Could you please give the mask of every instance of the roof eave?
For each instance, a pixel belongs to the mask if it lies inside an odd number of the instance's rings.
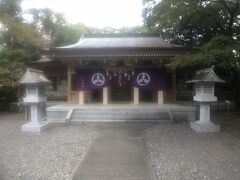
[[[159,50],[157,51],[161,50],[178,51],[196,51],[200,50],[196,48],[182,47],[176,47],[172,46],[174,47],[102,47],[96,48],[98,47],[90,48],[91,47],[87,48],[51,48],[50,47],[49,52],[73,52],[90,51],[104,51],[111,50],[109,51],[120,50]]]

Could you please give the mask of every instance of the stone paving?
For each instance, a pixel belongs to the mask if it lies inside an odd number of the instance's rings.
[[[57,125],[40,134],[26,133],[21,132],[21,125],[25,123],[24,118],[24,113],[8,113],[0,112],[0,180],[64,180],[68,179],[73,169],[83,156],[90,145],[97,136],[96,131],[84,125],[75,126]]]
[[[180,122],[175,124],[165,123],[158,124],[147,129],[144,135],[147,146],[149,156],[151,157],[154,169],[158,180],[240,180],[240,121],[239,114],[232,115],[226,120],[226,113],[218,113],[212,118],[221,125],[221,131],[218,133],[197,133],[190,129],[189,122]]]
[[[100,137],[96,139],[77,171],[72,180],[151,180],[151,174],[148,168],[147,163],[146,155],[144,145],[142,141],[142,134],[145,128],[149,127],[152,124],[146,123],[92,123],[91,126],[95,127],[99,131]]]
[[[198,134],[192,131],[189,126],[189,122],[184,121],[173,124],[169,122],[153,123],[119,123],[115,122],[107,123],[84,123],[79,126],[56,126],[45,132],[40,135],[35,135],[21,132],[20,127],[24,122],[24,114],[0,113],[0,180],[7,180],[58,179],[68,179],[70,174],[75,174],[73,178],[75,180],[149,180],[155,177],[149,166],[154,168],[157,179],[162,180],[202,179],[211,180],[224,179],[238,180],[240,176],[240,122],[239,120],[240,114],[230,115],[226,119],[226,113],[217,113],[216,119],[221,125],[221,129],[220,133]],[[75,173],[71,173],[77,163],[81,165],[76,168]],[[148,151],[145,150],[145,139]],[[89,149],[84,158],[86,149]],[[149,161],[150,156],[152,160]]]

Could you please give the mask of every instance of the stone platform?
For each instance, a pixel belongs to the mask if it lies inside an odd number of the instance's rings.
[[[40,124],[33,124],[32,122],[28,122],[28,123],[22,125],[22,128],[21,128],[23,132],[28,132],[39,133],[48,129],[50,125],[48,122],[43,122]]]
[[[109,105],[95,104],[83,105],[65,104],[61,104],[63,105],[58,105],[47,108],[47,117],[48,121],[53,122],[67,122],[71,123],[93,121],[93,122],[100,121],[124,121],[122,122],[131,121],[161,121],[165,120],[172,121],[185,119],[183,120],[195,121],[195,107],[190,105],[166,104],[162,105],[152,104],[142,104],[138,105],[128,104],[113,104]]]
[[[197,121],[193,122],[191,122],[190,125],[193,130],[199,133],[208,133],[219,132],[220,130],[220,125],[217,125],[211,122],[210,122],[206,124],[202,124],[201,122]]]

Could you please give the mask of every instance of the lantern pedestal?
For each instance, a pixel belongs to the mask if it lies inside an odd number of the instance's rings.
[[[219,132],[220,130],[220,126],[218,125],[216,125],[210,121],[210,104],[200,104],[200,120],[193,122],[192,121],[190,125],[191,127],[194,131],[202,133],[213,132]]]
[[[46,107],[45,106],[45,102],[39,102],[37,103],[30,103],[30,115],[29,113],[30,118],[30,122],[26,123],[27,124],[22,125],[22,131],[25,132],[41,132],[45,130],[49,127],[49,123],[46,120],[45,115],[45,111]]]
[[[220,131],[220,127],[219,125],[215,125],[215,124],[211,122],[208,124],[202,124],[197,121],[193,122],[192,121],[190,125],[193,130],[197,132],[202,133],[218,132]]]
[[[49,123],[47,122],[43,122],[40,124],[35,124],[31,122],[30,122],[28,123],[27,123],[23,125],[22,126],[21,130],[24,132],[30,132],[39,133],[49,128]]]

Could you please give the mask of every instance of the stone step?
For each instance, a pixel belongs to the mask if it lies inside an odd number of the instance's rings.
[[[115,121],[113,120],[120,121],[151,121],[172,120],[173,117],[176,120],[184,120],[193,121],[195,118],[195,111],[191,109],[171,109],[169,114],[169,109],[165,108],[153,107],[118,107],[120,108],[114,107],[90,107],[92,108],[85,107],[80,108],[74,108],[70,116],[70,121]],[[62,108],[51,109],[51,108],[47,110],[47,116],[48,120],[52,121],[65,122],[70,109],[60,109]]]
[[[99,112],[97,111],[88,111],[90,112],[85,111],[81,112],[83,111],[78,111],[74,110],[74,113],[71,115],[90,115],[94,114],[101,115],[110,115],[114,116],[123,115],[139,115],[137,116],[146,115],[160,115],[165,114],[169,115],[170,114],[166,111],[167,112],[153,112],[155,111],[151,112],[145,111],[146,112],[142,111],[140,112],[128,111],[126,112],[122,111],[124,112],[104,111]]]
[[[94,109],[89,110],[75,109],[71,117],[71,119],[75,121],[80,120],[78,121],[91,120],[121,120],[125,121],[136,120],[147,120],[145,121],[152,120],[170,120],[170,116],[167,110],[151,109],[133,108],[124,108],[116,109],[112,108],[109,108],[105,109],[98,109],[94,110]]]
[[[83,115],[81,116],[73,115],[72,114],[71,119],[92,119],[90,118],[95,119],[120,119],[118,120],[123,119],[123,120],[126,119],[136,119],[136,120],[140,119],[144,120],[144,119],[148,120],[149,119],[154,120],[152,119],[157,120],[170,120],[170,116],[169,115],[151,116],[133,116],[135,115],[131,116],[107,116],[91,115]]]

